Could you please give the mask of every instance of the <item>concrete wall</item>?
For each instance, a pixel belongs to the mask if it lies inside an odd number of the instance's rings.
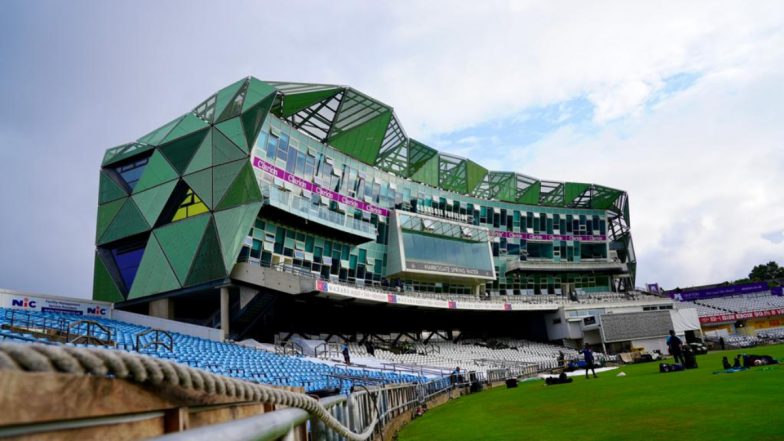
[[[272,290],[294,295],[312,292],[315,291],[315,279],[313,278],[262,267],[247,263],[239,263],[232,269],[231,278],[245,283]]]
[[[222,341],[221,330],[164,319],[120,310],[114,310],[112,316],[113,319],[143,326],[160,329],[215,341]]]

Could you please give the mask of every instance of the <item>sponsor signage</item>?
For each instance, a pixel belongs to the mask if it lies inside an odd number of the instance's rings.
[[[385,208],[379,207],[322,187],[319,185],[300,178],[289,172],[261,159],[257,156],[253,156],[253,166],[258,169],[277,178],[290,183],[298,187],[325,197],[330,200],[335,201],[360,210],[385,217],[389,217],[389,210]]]
[[[491,230],[490,235],[496,237],[519,239],[532,240],[551,241],[556,240],[590,242],[602,242],[607,240],[607,235],[569,235],[547,234],[537,234],[518,232]]]
[[[771,288],[771,294],[775,296],[784,296],[784,287],[780,286],[775,287]]]
[[[737,313],[733,313],[709,316],[701,317],[699,319],[701,324],[707,324],[749,319],[769,317],[773,316],[784,315],[784,308],[780,309],[775,309],[760,311]]]
[[[59,299],[24,295],[22,294],[4,293],[0,304],[5,308],[27,311],[60,313],[96,317],[105,317],[109,318],[111,315],[111,306],[103,304],[91,303],[86,303],[64,299]]]
[[[473,276],[493,278],[494,275],[492,271],[469,268],[462,267],[444,264],[430,263],[406,260],[405,264],[407,270],[417,270],[449,274],[454,274],[464,276]]]
[[[316,290],[327,295],[334,295],[381,302],[391,304],[395,304],[446,309],[511,311],[534,310],[554,310],[558,308],[558,304],[530,304],[522,303],[518,304],[482,301],[468,302],[409,296],[398,294],[371,291],[319,280],[316,284]]]
[[[674,291],[668,292],[668,295],[675,300],[684,301],[689,301],[705,299],[725,296],[738,295],[768,291],[769,289],[767,282],[757,282],[754,283],[698,289],[678,292]]]

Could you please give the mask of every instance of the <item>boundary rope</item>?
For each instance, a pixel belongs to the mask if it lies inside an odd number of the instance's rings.
[[[0,370],[61,373],[110,377],[155,386],[167,386],[211,394],[217,394],[244,401],[251,401],[299,408],[322,421],[331,429],[350,441],[364,441],[370,438],[378,421],[378,410],[366,430],[356,434],[335,418],[315,399],[304,394],[287,391],[211,373],[172,362],[143,355],[114,350],[33,344],[0,343]]]

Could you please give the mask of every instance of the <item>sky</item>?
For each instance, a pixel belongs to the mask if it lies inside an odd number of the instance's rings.
[[[408,135],[443,151],[467,157],[493,170],[516,171],[545,180],[597,183],[629,192],[632,230],[638,261],[637,285],[655,281],[668,289],[744,278],[755,264],[784,260],[784,2],[701,1],[687,2],[368,1],[226,2],[188,1],[6,1],[0,22],[0,287],[83,298],[91,295],[99,165],[106,149],[138,138],[188,110],[219,89],[250,74],[260,79],[349,85],[393,106]]]

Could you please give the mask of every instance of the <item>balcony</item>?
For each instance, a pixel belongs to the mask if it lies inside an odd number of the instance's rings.
[[[335,211],[329,210],[326,206],[313,204],[309,199],[273,186],[262,187],[266,206],[274,207],[297,218],[306,223],[314,223],[329,228],[345,239],[355,243],[365,242],[376,239],[377,235],[376,227],[372,224]],[[313,225],[307,227],[312,229]]]
[[[571,262],[567,261],[555,262],[549,259],[544,259],[538,260],[530,259],[523,261],[516,260],[507,263],[507,274],[517,272],[546,272],[569,271],[598,271],[610,273],[623,273],[628,272],[628,268],[626,264],[619,261],[609,261],[605,259],[586,259],[579,262]]]

